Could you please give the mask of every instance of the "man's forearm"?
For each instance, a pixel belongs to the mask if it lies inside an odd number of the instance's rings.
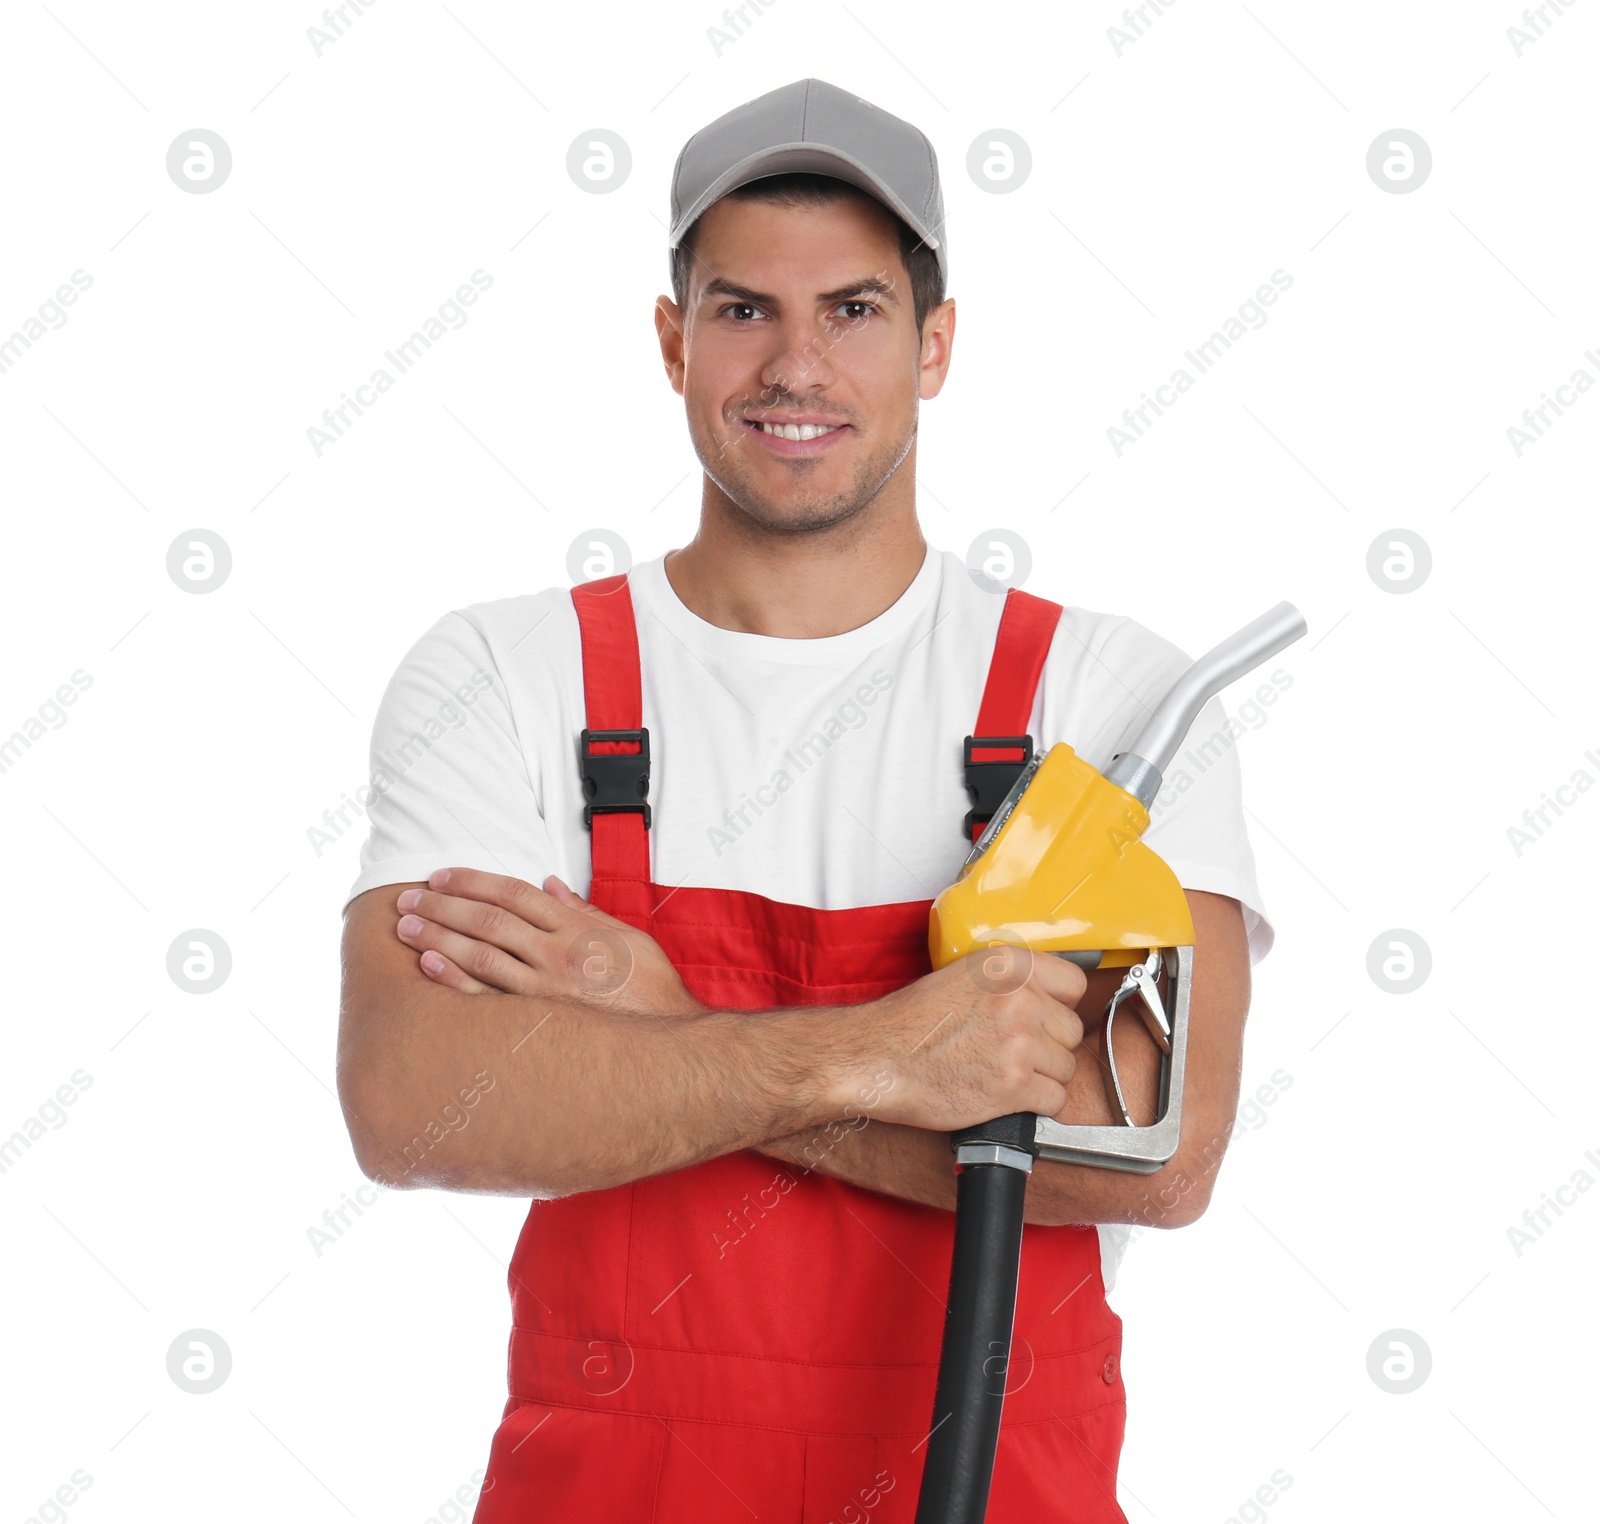
[[[795,1174],[803,1175],[812,1171],[909,1201],[953,1211],[956,1201],[955,1160],[946,1134],[860,1117],[776,1139],[758,1146],[758,1151],[791,1166]]]
[[[823,1126],[835,1112],[831,1070],[818,1054],[819,1010],[661,1017],[498,993],[470,995],[410,983],[381,993],[364,1021],[347,1021],[340,1052],[340,1091],[362,1169],[392,1186],[421,1185],[520,1195],[555,1196],[605,1187],[692,1164],[796,1130]]]
[[[956,1204],[955,1158],[946,1135],[912,1127],[870,1121],[865,1128],[849,1131],[830,1146],[824,1133],[804,1133],[759,1146],[758,1151],[788,1164],[797,1175],[812,1171],[905,1200],[953,1211]],[[1190,1187],[1180,1169],[1169,1169],[1149,1177],[1040,1159],[1036,1161],[1026,1189],[1024,1223],[1046,1226],[1105,1223],[1139,1223],[1153,1226],[1176,1225]]]

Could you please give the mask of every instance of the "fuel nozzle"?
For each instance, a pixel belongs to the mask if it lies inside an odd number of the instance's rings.
[[[1066,1125],[1040,1117],[1036,1131],[1040,1157],[1152,1173],[1173,1157],[1179,1137],[1194,933],[1186,896],[1170,867],[1141,840],[1150,823],[1149,807],[1199,711],[1211,697],[1306,633],[1306,622],[1296,608],[1285,601],[1256,619],[1194,661],[1157,705],[1131,745],[1100,771],[1061,742],[1030,760],[974,845],[956,881],[936,898],[930,917],[930,955],[935,968],[982,948],[1004,943],[1066,958],[1086,969],[1122,968],[1127,975],[1108,1007],[1104,1043],[1118,1123],[1113,1126]],[[1117,1009],[1125,1003],[1138,1013],[1162,1054],[1159,1114],[1151,1126],[1135,1125],[1110,1048],[1109,1034]]]

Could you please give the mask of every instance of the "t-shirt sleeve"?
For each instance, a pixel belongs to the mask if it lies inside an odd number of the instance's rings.
[[[488,640],[474,621],[459,611],[441,617],[405,654],[381,698],[372,730],[370,782],[365,790],[369,831],[360,853],[360,870],[345,900],[382,885],[426,880],[437,868],[459,865],[512,876],[537,884],[553,869],[554,854],[504,685]]]
[[[1240,901],[1252,966],[1263,960],[1276,938],[1259,886],[1244,810],[1241,766],[1236,742],[1246,728],[1226,713],[1221,696],[1206,701],[1165,774],[1161,789],[1150,807],[1151,823],[1142,840],[1171,867],[1183,888],[1231,897]],[[1118,752],[1129,749],[1157,703],[1193,662],[1180,648],[1131,619],[1118,619],[1088,665],[1103,703],[1085,728],[1083,744],[1073,743],[1080,754],[1102,770]]]

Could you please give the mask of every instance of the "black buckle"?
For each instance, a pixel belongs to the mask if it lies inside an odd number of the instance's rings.
[[[969,736],[965,738],[963,752],[965,784],[974,806],[963,819],[966,838],[970,844],[974,827],[988,824],[1034,754],[1032,736]],[[1023,755],[1017,760],[973,761],[974,749],[1019,749]]]
[[[587,802],[584,808],[584,828],[592,830],[592,817],[596,813],[642,812],[645,830],[651,826],[651,809],[645,799],[649,785],[650,758],[648,730],[592,730],[585,728],[580,733],[581,772],[583,792]],[[597,742],[631,742],[640,748],[636,753],[593,753],[591,744]]]

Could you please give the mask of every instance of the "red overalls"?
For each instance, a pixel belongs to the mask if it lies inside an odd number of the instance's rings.
[[[954,1216],[744,1150],[629,1184],[533,1203],[510,1266],[509,1400],[495,1437],[473,1524],[912,1524],[926,1450],[951,1264]],[[645,819],[637,812],[592,815],[592,903],[655,937],[696,997],[712,1007],[749,1010],[871,1001],[928,972],[928,900],[830,911],[774,901],[746,892],[653,884]],[[1127,1524],[1114,1494],[1126,1407],[1120,1368],[1121,1321],[1105,1302],[1097,1232],[1091,1227],[1024,1227],[1015,1334],[988,1520],[993,1524]],[[624,575],[576,587],[589,730],[637,730],[642,724],[637,628]],[[1000,626],[974,735],[1022,736],[1060,606],[1012,590]],[[817,1156],[828,1151],[829,1132],[817,1129]]]

